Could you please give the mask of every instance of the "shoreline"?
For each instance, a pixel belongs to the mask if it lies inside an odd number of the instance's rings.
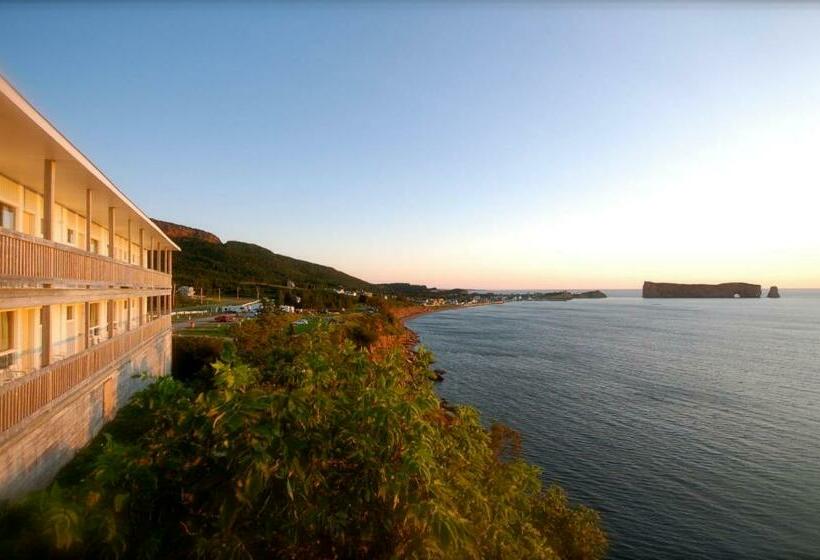
[[[432,313],[449,310],[492,305],[491,303],[477,303],[479,304],[465,305],[420,306],[413,306],[391,310],[395,318],[400,322],[403,333],[398,338],[397,342],[402,348],[408,360],[412,360],[415,353],[416,348],[420,343],[420,338],[418,334],[407,325],[407,321],[420,316]]]
[[[406,328],[406,321],[426,314],[450,310],[478,307],[496,304],[487,302],[488,303],[478,303],[466,305],[452,305],[430,306],[415,306],[393,310],[394,315]]]

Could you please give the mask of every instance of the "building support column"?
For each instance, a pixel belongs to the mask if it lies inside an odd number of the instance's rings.
[[[144,229],[140,227],[139,232],[139,263],[140,267],[145,267],[144,241]]]
[[[92,237],[91,239],[92,225],[92,209],[93,197],[91,189],[86,189],[86,220],[85,231],[86,245],[85,249],[87,253],[91,251],[91,245]]]
[[[44,367],[50,364],[51,358],[52,328],[51,330],[51,308],[49,305],[41,306],[41,366]]]
[[[153,253],[153,236],[151,236],[150,240],[150,244],[149,244],[147,253],[148,263],[148,268],[152,270],[154,269],[155,265]]]
[[[128,264],[132,264],[132,250],[131,221],[130,217],[127,221],[128,232],[127,235],[128,248],[127,253]]]
[[[54,240],[55,235],[53,222],[55,209],[56,183],[56,162],[53,160],[45,160],[44,165],[44,216],[43,237],[48,240]]]
[[[115,212],[115,207],[109,207],[108,224],[108,241],[109,245],[108,256],[115,259],[115,227],[116,223]]]
[[[145,303],[146,300],[145,297],[139,297],[138,299],[139,311],[139,325],[141,326],[145,324],[145,317],[144,308],[146,304]]]
[[[115,326],[114,322],[115,302],[114,300],[107,300],[107,321],[108,339],[113,338]]]
[[[88,349],[90,346],[90,314],[91,302],[84,302],[84,333],[85,349]]]

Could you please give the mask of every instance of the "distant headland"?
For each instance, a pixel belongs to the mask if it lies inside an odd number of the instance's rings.
[[[658,283],[647,281],[643,284],[642,297],[647,298],[760,298],[762,293],[761,286],[757,284],[743,283],[699,284]]]
[[[540,293],[530,294],[530,299],[540,301],[566,301],[574,299],[599,299],[608,297],[605,293],[599,290],[592,290],[594,291],[578,292],[562,291],[556,292]]]

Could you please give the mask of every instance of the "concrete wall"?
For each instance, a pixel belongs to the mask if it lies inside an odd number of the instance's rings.
[[[133,377],[143,371],[154,377],[171,374],[171,331],[167,331],[125,356],[112,367],[97,373],[69,393],[18,426],[10,436],[0,436],[0,499],[12,498],[47,485],[64,465],[97,434],[107,420],[139,390],[151,381]]]

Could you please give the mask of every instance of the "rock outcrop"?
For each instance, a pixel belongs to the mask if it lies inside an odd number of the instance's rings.
[[[768,294],[767,295],[768,298],[780,298],[780,295],[779,290],[777,286],[772,286],[769,290]]]
[[[732,298],[736,297],[745,298],[760,298],[762,293],[761,285],[745,283],[725,283],[712,285],[708,284],[692,284],[658,283],[646,281],[643,286],[643,298]]]
[[[154,223],[169,237],[175,240],[178,239],[193,238],[202,240],[209,243],[221,245],[221,240],[215,235],[206,231],[182,225],[155,219],[153,219]]]

